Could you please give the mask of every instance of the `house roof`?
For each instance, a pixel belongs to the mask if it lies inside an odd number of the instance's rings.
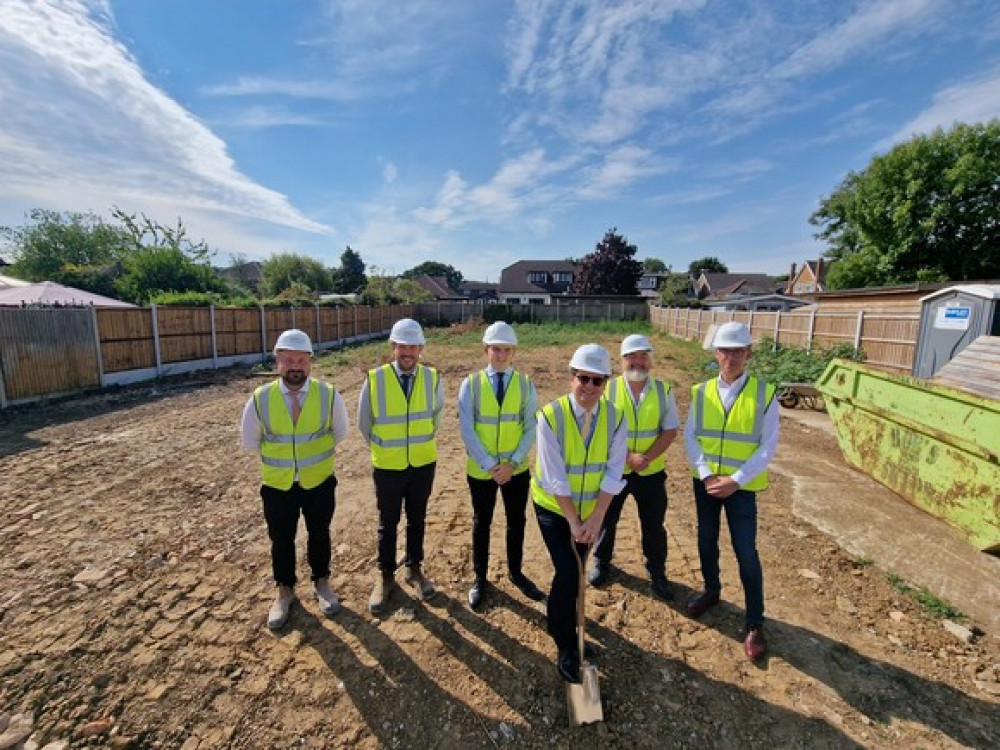
[[[741,296],[768,294],[776,292],[776,286],[772,279],[766,274],[719,274],[703,274],[709,293],[706,299],[723,299],[736,295]]]
[[[446,299],[461,299],[462,295],[450,287],[446,277],[442,276],[431,276],[423,274],[414,278],[415,282],[439,300]]]
[[[460,291],[496,291],[498,284],[490,282],[468,281],[463,281],[459,287]]]
[[[518,261],[502,270],[498,291],[502,293],[530,293],[551,294],[553,290],[527,281],[529,272],[544,272],[548,273],[567,272],[575,275],[579,269],[577,264],[566,260],[524,260]]]
[[[137,307],[129,303],[60,284],[46,281],[17,287],[0,288],[0,306],[46,305],[57,306],[85,306],[89,305],[103,307]]]

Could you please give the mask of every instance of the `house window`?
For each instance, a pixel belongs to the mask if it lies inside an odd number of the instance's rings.
[[[568,272],[553,272],[553,279],[554,283],[561,284],[567,284],[572,283],[572,273]]]
[[[547,273],[543,271],[530,271],[528,274],[528,279],[530,283],[537,284],[545,284],[547,281]]]

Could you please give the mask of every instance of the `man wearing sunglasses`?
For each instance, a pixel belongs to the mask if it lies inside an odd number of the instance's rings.
[[[606,349],[594,343],[578,347],[570,362],[570,392],[542,408],[537,416],[537,464],[531,486],[537,521],[555,570],[547,605],[547,628],[558,649],[557,670],[564,681],[577,683],[581,681],[579,649],[576,634],[577,598],[580,594],[580,573],[590,547],[597,542],[608,506],[625,485],[622,476],[626,455],[626,432],[621,413],[601,395],[611,372],[610,357]]]
[[[693,386],[689,416],[685,429],[685,447],[694,476],[693,481],[697,512],[699,559],[706,589],[686,602],[690,616],[698,617],[720,601],[719,542],[721,512],[725,511],[745,597],[745,654],[752,660],[759,659],[767,651],[763,631],[764,607],[762,570],[756,544],[757,522],[757,493],[768,487],[767,466],[773,457],[779,440],[779,417],[775,395],[775,387],[747,373],[746,367],[751,355],[752,333],[744,323],[728,322],[719,327],[713,338],[714,356],[719,368],[718,377]]]
[[[652,346],[646,335],[632,334],[623,339],[620,350],[623,374],[609,382],[606,396],[626,418],[628,448],[625,470],[626,487],[614,497],[605,518],[602,538],[595,549],[593,565],[588,576],[589,584],[600,587],[607,583],[615,544],[617,526],[627,497],[631,495],[635,498],[641,530],[641,544],[654,594],[669,602],[673,597],[666,575],[667,541],[665,523],[668,502],[664,453],[676,436],[679,426],[675,403],[670,384],[651,376],[652,362]]]

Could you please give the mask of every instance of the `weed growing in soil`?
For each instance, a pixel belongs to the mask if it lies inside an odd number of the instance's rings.
[[[913,599],[926,611],[939,618],[964,619],[966,615],[950,604],[944,601],[925,588],[913,586],[896,574],[888,572],[887,577],[889,581],[897,591]]]

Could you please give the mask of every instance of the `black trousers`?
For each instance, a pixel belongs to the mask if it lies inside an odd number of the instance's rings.
[[[397,528],[404,509],[406,514],[406,552],[402,564],[408,566],[422,564],[424,556],[424,539],[427,504],[432,488],[437,463],[432,463],[419,467],[408,467],[402,470],[374,469],[373,474],[379,519],[377,544],[379,569],[390,574],[396,569]]]
[[[554,574],[547,602],[547,629],[559,650],[576,650],[578,646],[576,611],[580,587],[580,565],[585,566],[589,545],[576,544],[572,539],[568,521],[562,515],[535,504],[535,512],[540,532],[551,557],[554,569]]]
[[[330,576],[331,548],[330,526],[335,510],[335,491],[338,480],[333,475],[315,488],[306,489],[295,483],[286,491],[263,485],[260,491],[265,519],[271,544],[271,555],[273,576],[277,585],[292,586],[297,582],[295,542],[300,514],[304,519],[307,532],[307,558],[311,571],[311,581]]]
[[[490,544],[490,531],[495,508],[498,488],[503,500],[506,519],[506,547],[508,571],[513,578],[522,574],[523,548],[527,506],[530,483],[530,472],[524,471],[515,475],[504,485],[499,485],[492,479],[479,479],[467,475],[473,506],[473,564],[476,578],[486,578],[488,571]]]
[[[635,499],[640,523],[642,547],[647,569],[651,576],[665,574],[667,551],[667,538],[664,524],[668,505],[666,489],[666,473],[662,471],[644,477],[633,471],[625,476],[626,486],[612,501],[607,510],[602,529],[603,535],[595,551],[595,562],[603,567],[610,565],[614,550],[617,526],[627,497],[631,494]]]

